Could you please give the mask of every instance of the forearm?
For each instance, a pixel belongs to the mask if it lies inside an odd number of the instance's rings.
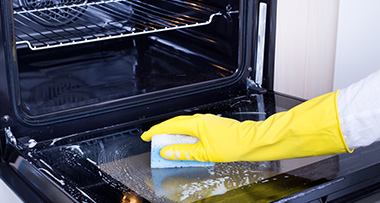
[[[380,141],[380,69],[378,71],[356,83],[353,84],[339,92],[337,102],[340,123],[343,135],[349,148],[355,148],[369,145],[376,141]]]

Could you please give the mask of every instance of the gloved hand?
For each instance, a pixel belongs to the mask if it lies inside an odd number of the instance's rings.
[[[193,116],[181,116],[170,119],[160,124],[154,126],[140,137],[145,141],[150,141],[152,136],[156,134],[183,134],[197,137],[200,141],[196,144],[176,145],[165,146],[160,152],[163,158],[174,160],[190,160],[220,162],[251,161],[265,161],[294,158],[325,155],[348,152],[352,152],[346,145],[345,141],[340,129],[336,103],[336,99],[338,92],[333,92],[313,99],[303,103],[286,112],[277,113],[271,116],[264,121],[257,122],[251,121],[240,122],[232,119],[214,116],[209,114],[203,115],[197,114]]]

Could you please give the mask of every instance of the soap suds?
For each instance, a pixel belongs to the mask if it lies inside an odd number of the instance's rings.
[[[174,153],[173,150],[168,150],[164,152],[164,157],[167,158],[171,158],[172,157]]]
[[[183,153],[185,154],[187,160],[190,160],[190,154],[187,152]]]
[[[190,152],[183,152],[180,150],[175,150],[170,149],[163,152],[163,157],[161,157],[162,148],[163,148],[169,145],[193,144],[195,144],[199,142],[198,138],[190,136],[185,135],[173,134],[160,134],[152,136],[151,147],[151,168],[172,168],[195,167],[211,167],[215,163],[202,161],[186,160],[191,158]],[[178,161],[181,159],[186,159],[184,160]]]
[[[53,140],[50,145],[51,146],[55,144],[57,142],[63,139],[61,138],[57,138],[53,139]]]
[[[177,150],[175,151],[175,155],[174,159],[179,160],[181,158],[181,154],[179,150]]]
[[[66,147],[70,149],[73,151],[79,152],[81,155],[84,155],[84,152],[81,150],[79,145],[71,145]]]
[[[88,161],[93,164],[96,165],[98,164],[94,161],[88,158],[86,158],[87,160]]]

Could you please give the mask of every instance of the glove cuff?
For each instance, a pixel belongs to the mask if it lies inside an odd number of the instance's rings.
[[[335,110],[336,118],[338,122],[337,123],[340,136],[340,140],[341,139],[344,146],[346,150],[346,152],[352,153],[354,150],[354,148],[350,149],[347,145],[346,141],[342,132],[341,124],[338,111],[338,104],[337,106],[338,95],[340,91],[341,90],[337,90],[334,94],[334,100]]]

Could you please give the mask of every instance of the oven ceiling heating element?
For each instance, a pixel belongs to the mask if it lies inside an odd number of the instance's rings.
[[[54,3],[55,1],[47,0],[37,3],[33,1],[23,0],[19,0],[21,3],[21,8],[15,8],[14,13],[16,40],[17,45],[25,44],[32,50],[39,50],[92,42],[139,35],[185,28],[202,26],[210,24],[215,16],[223,16],[227,18],[232,14],[239,11],[231,11],[231,7],[227,6],[225,11],[221,11],[211,7],[203,5],[199,2],[183,1],[169,1],[163,0],[157,2],[169,5],[164,7],[158,5],[150,4],[137,0],[118,0],[96,1],[79,0],[65,1],[62,3]]]

